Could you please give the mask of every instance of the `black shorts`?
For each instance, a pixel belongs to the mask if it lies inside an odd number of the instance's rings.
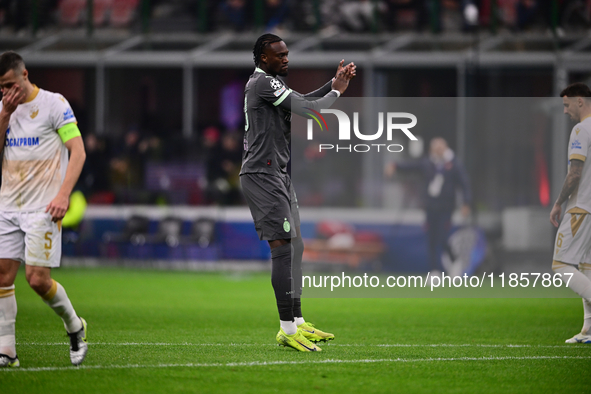
[[[240,178],[243,193],[250,209],[259,238],[263,240],[292,239],[296,237],[296,228],[300,226],[299,208],[296,195],[288,175],[282,177],[258,173],[242,174]]]

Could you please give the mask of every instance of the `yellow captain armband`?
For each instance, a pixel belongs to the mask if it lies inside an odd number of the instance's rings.
[[[58,133],[63,143],[67,142],[71,139],[81,135],[80,131],[76,123],[68,123],[57,130]]]

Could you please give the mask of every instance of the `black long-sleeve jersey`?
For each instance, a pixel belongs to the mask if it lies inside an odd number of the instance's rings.
[[[242,158],[242,168],[240,174],[255,173],[264,173],[272,175],[286,174],[290,154],[289,149],[292,111],[302,116],[305,107],[317,110],[330,107],[338,96],[338,92],[331,91],[331,80],[316,91],[304,95],[292,90],[280,79],[267,74],[261,68],[256,68],[245,87],[245,100],[244,109],[246,118],[244,140],[244,150]]]

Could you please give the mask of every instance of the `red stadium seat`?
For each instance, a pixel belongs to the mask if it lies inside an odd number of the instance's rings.
[[[93,0],[93,22],[95,26],[103,26],[107,22],[108,14],[114,2],[116,3],[118,1],[108,0]]]
[[[58,7],[59,11],[59,18],[60,24],[68,26],[74,26],[79,25],[82,19],[82,15],[86,6],[86,0],[60,0]]]
[[[113,3],[111,14],[111,25],[115,27],[124,27],[129,25],[133,19],[136,9],[138,8],[139,0],[118,0]]]

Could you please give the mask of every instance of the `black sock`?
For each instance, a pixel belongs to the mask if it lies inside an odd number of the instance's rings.
[[[302,284],[302,277],[303,273],[302,268],[302,258],[304,250],[304,245],[301,237],[293,238],[292,239],[291,243],[293,247],[292,268],[292,272],[294,285],[294,296],[293,311],[294,317],[303,317],[301,306]]]
[[[280,320],[285,321],[294,321],[292,290],[293,285],[292,280],[291,262],[292,258],[292,245],[289,243],[271,249],[272,261],[272,284],[275,294]]]
[[[303,316],[301,309],[301,298],[294,298],[293,301],[293,314],[294,318],[300,317],[304,317]]]
[[[292,263],[292,272],[294,284],[294,298],[300,298],[302,294],[302,277],[303,273],[302,266],[302,258],[304,250],[304,245],[301,237],[296,237],[298,238],[293,238],[291,243],[293,248]]]

